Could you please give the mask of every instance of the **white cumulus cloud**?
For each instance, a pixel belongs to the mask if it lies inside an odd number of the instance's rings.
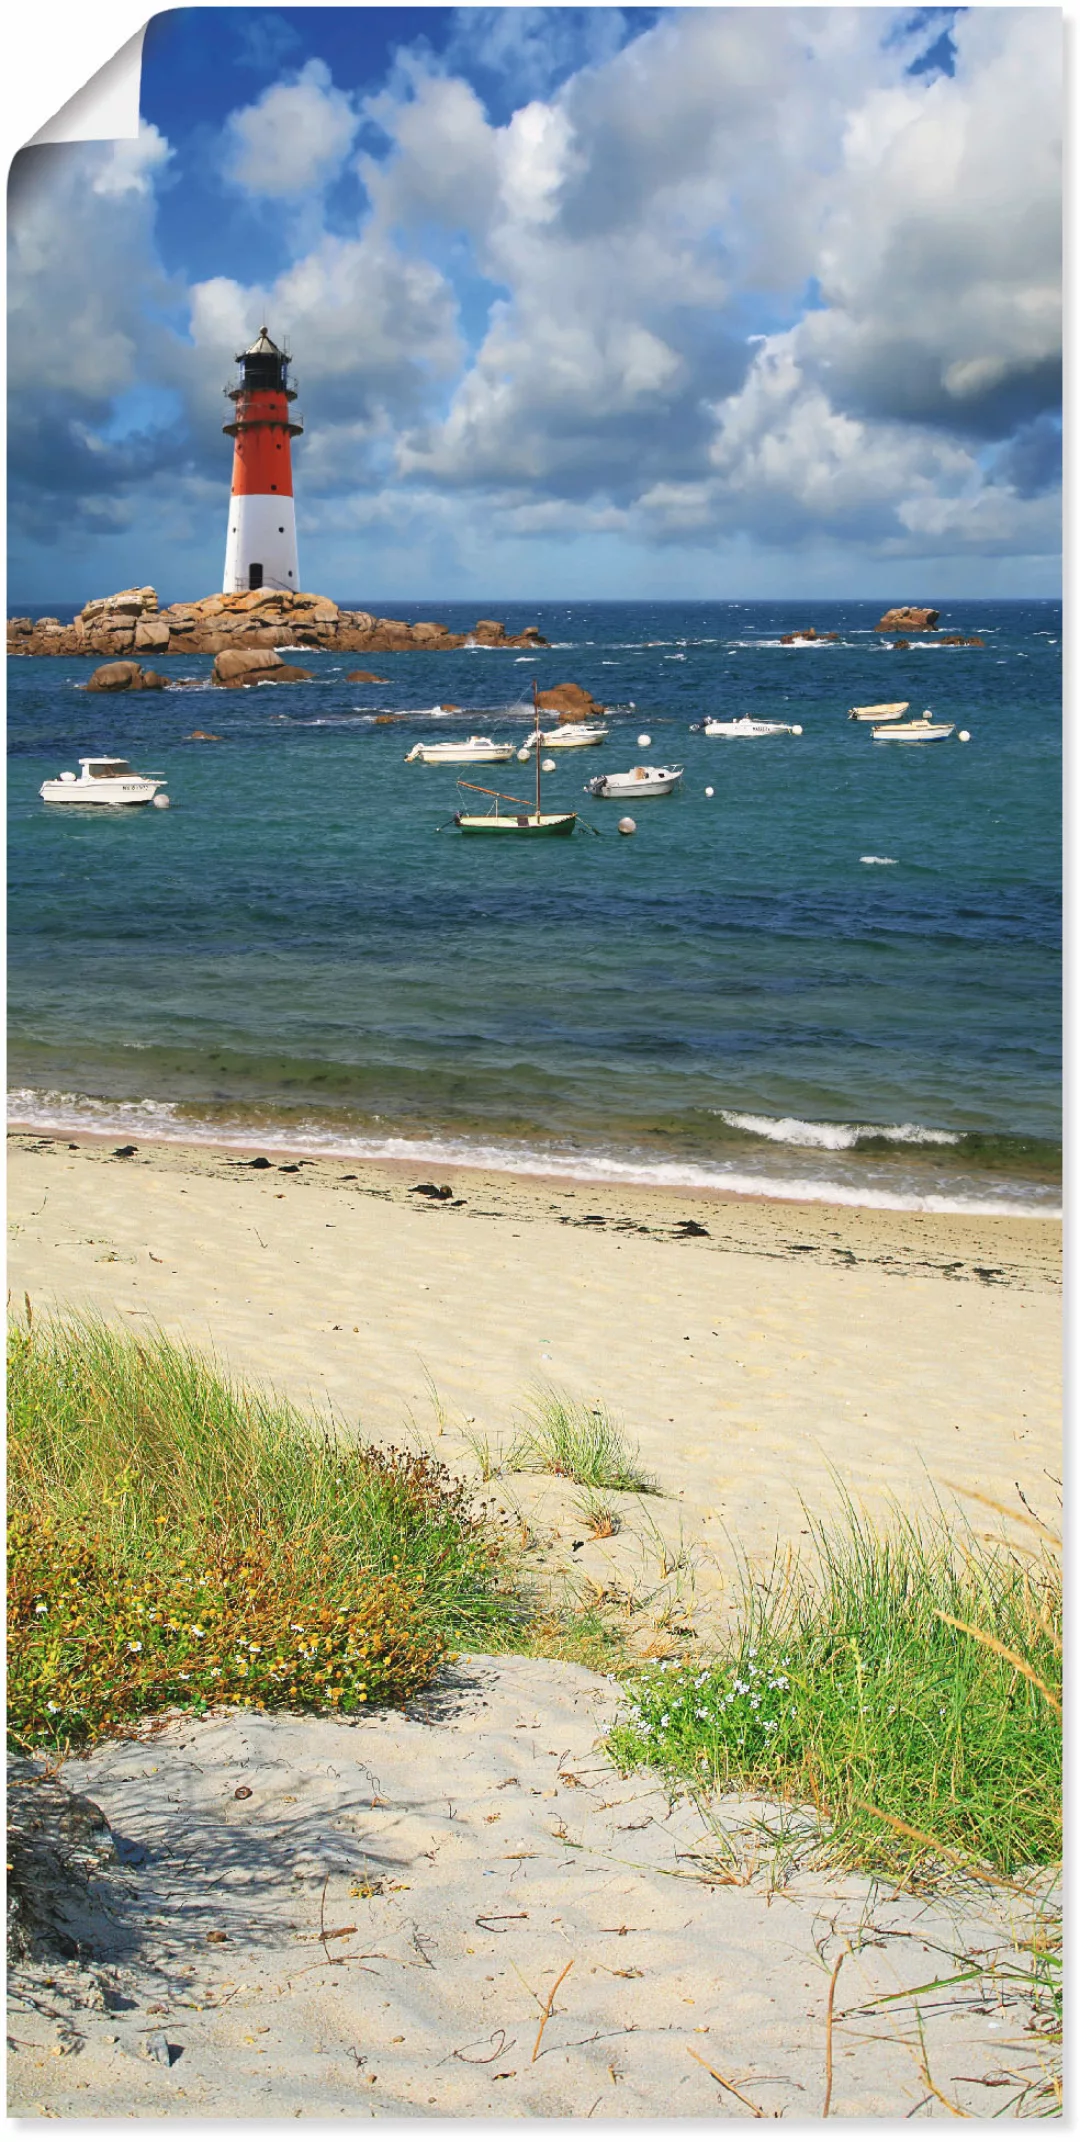
[[[310,59],[292,81],[274,83],[254,104],[233,112],[226,123],[224,165],[227,177],[250,195],[272,199],[297,199],[335,178],[345,163],[359,123],[351,99],[334,85],[329,69],[321,59]]]

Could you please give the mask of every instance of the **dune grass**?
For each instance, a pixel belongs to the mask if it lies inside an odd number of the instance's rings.
[[[161,1336],[146,1340],[89,1319],[9,1329],[9,1735],[18,1747],[61,1745],[111,1731],[166,1706],[237,1702],[296,1708],[400,1701],[427,1682],[448,1647],[509,1636],[518,1617],[507,1548],[465,1488],[428,1457],[367,1447],[327,1419],[308,1418],[286,1400],[239,1384],[215,1363]]]
[[[1059,1861],[1061,1850],[1061,1567],[1052,1539],[1043,1535],[1031,1552],[985,1540],[938,1517],[921,1525],[898,1516],[879,1530],[848,1505],[838,1523],[814,1526],[813,1561],[757,1579],[747,1570],[734,1633],[721,1661],[649,1670],[630,1685],[630,1706],[612,1736],[612,1751],[622,1766],[650,1763],[672,1778],[713,1790],[738,1790],[816,1808],[832,1861],[901,1875],[912,1868],[989,1869],[1003,1876]]]
[[[590,1407],[556,1390],[546,1388],[537,1392],[504,1462],[508,1471],[545,1473],[566,1478],[586,1488],[656,1493],[655,1483],[642,1471],[639,1452],[628,1444],[623,1430],[604,1406]]]

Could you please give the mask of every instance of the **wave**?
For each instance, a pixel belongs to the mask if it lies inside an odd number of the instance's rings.
[[[795,1117],[776,1118],[722,1109],[716,1112],[730,1127],[779,1143],[797,1147],[835,1151],[853,1150],[870,1140],[909,1146],[955,1146],[962,1143],[962,1134],[927,1128],[914,1124],[876,1125],[805,1121]]]
[[[236,1119],[211,1122],[172,1103],[151,1099],[125,1101],[23,1088],[9,1095],[9,1128],[43,1134],[140,1137],[146,1141],[248,1152],[255,1150],[336,1160],[406,1163],[418,1169],[436,1165],[530,1177],[563,1178],[600,1185],[707,1191],[724,1196],[980,1217],[1061,1218],[1061,1205],[1031,1197],[1032,1185],[997,1185],[997,1194],[977,1194],[961,1180],[948,1189],[925,1192],[824,1175],[758,1172],[752,1166],[659,1159],[639,1154],[618,1155],[438,1133],[426,1138],[382,1133],[356,1135],[314,1122],[260,1125]],[[857,1145],[859,1136],[888,1137],[897,1143],[958,1143],[953,1134],[926,1132],[915,1126],[896,1126],[884,1133],[874,1127],[800,1124],[796,1119],[761,1118],[720,1111],[736,1127],[772,1126],[764,1135],[775,1137],[784,1131],[852,1133],[849,1141],[839,1135],[829,1151]],[[828,1146],[823,1136],[801,1142]]]
[[[867,854],[859,858],[860,863],[864,865],[893,866],[897,864],[898,859]]]

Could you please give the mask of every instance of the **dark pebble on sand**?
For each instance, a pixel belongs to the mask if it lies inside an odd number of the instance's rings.
[[[136,1155],[138,1148],[134,1145],[127,1145],[114,1149],[113,1157],[126,1158],[132,1157]]]

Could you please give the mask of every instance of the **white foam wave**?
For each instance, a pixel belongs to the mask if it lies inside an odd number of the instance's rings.
[[[701,1190],[724,1195],[902,1211],[1060,1219],[1061,1206],[1031,1200],[1029,1185],[1018,1185],[1015,1193],[974,1195],[965,1190],[924,1194],[819,1176],[771,1175],[728,1165],[576,1153],[444,1135],[424,1138],[388,1134],[350,1135],[316,1123],[266,1128],[242,1123],[212,1124],[182,1115],[177,1105],[156,1100],[114,1101],[73,1094],[19,1089],[9,1095],[9,1128],[44,1133],[140,1136],[153,1142],[214,1147],[228,1151],[303,1154],[325,1159],[407,1163],[419,1169],[435,1165],[542,1178],[557,1177],[598,1184]],[[755,1126],[775,1119],[749,1117],[741,1120]],[[805,1126],[811,1128],[854,1128],[850,1126]]]
[[[864,865],[895,866],[898,859],[867,854],[859,858],[860,863]]]
[[[778,1143],[807,1148],[834,1151],[851,1150],[864,1137],[882,1138],[899,1145],[921,1145],[952,1146],[961,1142],[958,1134],[926,1128],[915,1124],[887,1125],[811,1122],[792,1117],[776,1118],[720,1109],[719,1116],[730,1126]]]

